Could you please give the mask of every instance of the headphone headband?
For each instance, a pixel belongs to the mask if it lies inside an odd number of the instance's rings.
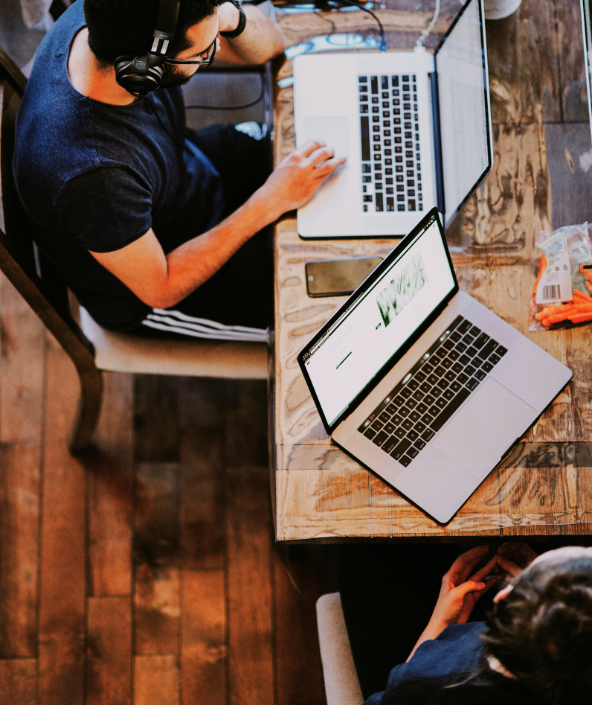
[[[154,41],[150,52],[159,55],[166,55],[170,41],[174,35],[178,18],[180,4],[180,0],[160,0],[159,8],[156,23],[156,27],[153,35]]]

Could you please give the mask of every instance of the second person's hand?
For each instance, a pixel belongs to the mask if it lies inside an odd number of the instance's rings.
[[[279,163],[260,190],[260,194],[264,196],[275,215],[274,220],[287,212],[301,207],[310,201],[322,183],[335,172],[337,168],[345,163],[346,158],[337,158],[333,149],[318,141],[311,140],[290,154]]]
[[[498,550],[498,563],[501,568],[512,577],[516,576],[539,556],[525,542],[512,542],[503,544]]]

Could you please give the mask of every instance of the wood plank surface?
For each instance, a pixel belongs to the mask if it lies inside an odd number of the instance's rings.
[[[36,661],[33,659],[24,659],[22,660],[0,660],[0,693],[3,704],[10,705],[35,705],[36,701]]]
[[[180,547],[179,566],[183,569],[223,569],[225,548],[224,491],[224,415],[223,410],[226,398],[226,389],[224,380],[208,379],[186,379],[179,389],[179,414],[181,431],[180,462]]]
[[[45,417],[42,489],[43,504],[39,601],[39,701],[46,705],[82,705],[84,700],[84,671],[85,599],[86,479],[82,460],[71,455],[67,446],[77,407],[79,387],[73,365],[55,341],[49,337],[48,342],[45,402]]]
[[[40,449],[38,445],[16,445],[0,446],[0,659],[11,659],[37,656],[37,605],[40,502]]]
[[[44,354],[45,342],[43,325],[8,280],[2,275],[0,279],[0,309],[2,313],[0,320],[0,443],[31,442],[39,442],[41,438],[43,399]]]
[[[179,573],[176,560],[179,543],[178,500],[178,481],[179,467],[177,463],[140,463],[136,470],[136,505],[134,550],[135,568],[135,654],[144,656],[178,654],[180,619]]]
[[[169,656],[135,656],[134,705],[179,705],[180,701],[179,692],[179,665],[177,656],[167,655]]]
[[[130,705],[132,696],[132,607],[130,598],[102,597],[89,599],[88,606],[87,668],[86,699],[87,705]]]
[[[575,41],[569,48],[565,44],[568,33],[581,32],[574,1],[524,0],[519,11],[505,20],[487,22],[488,55],[494,126],[494,168],[446,233],[460,287],[574,370],[574,379],[525,436],[529,457],[543,459],[542,446],[592,442],[589,359],[590,329],[533,334],[528,332],[528,307],[540,252],[534,245],[542,229],[552,230],[554,202],[567,215],[570,203],[586,203],[585,150],[573,148],[577,160],[584,159],[579,199],[566,176],[569,158],[555,149],[549,166],[545,123],[561,122],[566,99],[561,68],[565,63],[573,76],[583,56]],[[325,432],[297,364],[297,352],[346,299],[340,297],[308,299],[303,269],[306,261],[388,253],[395,243],[383,240],[303,241],[297,236],[295,219],[287,217],[276,226],[275,253],[276,284],[275,455],[276,538],[289,541],[308,539],[339,540],[350,537],[507,535],[528,533],[555,534],[562,523],[567,531],[587,531],[592,499],[586,480],[587,466],[565,465],[563,472],[543,465],[514,468],[507,461],[482,484],[447,527],[440,527],[391,488],[332,445]],[[318,24],[326,15],[294,15],[279,20],[291,36],[303,41],[319,33],[349,31],[358,18],[330,16],[331,28]],[[277,90],[275,163],[294,149],[293,90],[291,86]],[[508,478],[513,476],[524,493],[508,492]],[[278,79],[292,75],[292,65],[287,61],[279,71]],[[388,20],[399,27],[409,20],[401,7],[401,15]],[[563,130],[570,140],[574,134],[567,126],[546,125],[549,130]]]
[[[88,455],[89,539],[89,593],[95,597],[120,595],[131,596],[132,565],[133,463],[134,438],[133,433],[133,376],[111,373],[104,373],[104,393],[101,415],[95,435],[95,448],[93,453]]]
[[[588,122],[589,118],[585,72],[583,37],[581,26],[580,3],[576,0],[555,0],[559,47],[559,57],[561,80],[562,122]]]
[[[134,420],[135,442],[135,458],[137,462],[177,462],[179,458],[179,440],[178,397],[177,393],[178,385],[178,377],[150,375],[134,375],[134,389],[135,411]]]
[[[589,121],[579,123],[545,124],[545,137],[550,178],[553,187],[551,192],[553,209],[552,224],[554,228],[587,222],[591,219],[589,197],[592,190],[592,141]]]
[[[229,678],[228,685],[229,701],[231,705],[257,705],[274,702],[273,652],[272,647],[272,609],[271,564],[272,529],[269,508],[268,474],[265,466],[231,469],[227,471],[227,552],[228,648]]]
[[[223,570],[204,571],[184,570],[181,575],[183,615],[182,620],[181,653],[181,663],[182,679],[181,684],[182,702],[188,705],[192,703],[206,702],[210,705],[225,705],[226,701],[227,661],[226,630],[225,577]]]
[[[275,612],[276,644],[277,705],[307,705],[314,703],[321,705],[326,702],[316,619],[316,601],[320,595],[337,591],[337,582],[332,563],[325,547],[315,546],[293,546],[288,553],[288,564],[284,563],[276,552],[274,556]]]

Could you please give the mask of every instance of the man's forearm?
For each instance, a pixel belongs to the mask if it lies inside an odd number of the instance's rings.
[[[256,6],[248,4],[243,6],[247,21],[244,31],[237,37],[232,39],[224,39],[225,45],[220,54],[220,60],[243,64],[260,65],[282,53],[286,46],[286,39],[279,25]]]
[[[158,299],[162,303],[157,307],[166,308],[176,304],[213,276],[250,237],[275,220],[279,216],[259,190],[240,208],[219,224],[207,232],[194,238],[175,249],[166,256],[167,266],[167,274],[165,280],[160,282]]]

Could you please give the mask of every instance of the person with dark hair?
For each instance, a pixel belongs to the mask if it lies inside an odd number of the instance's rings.
[[[398,626],[409,620],[416,626],[408,603],[404,614],[400,611],[402,598],[409,598],[414,587],[423,598],[425,571],[421,569],[402,588],[393,580],[376,590],[378,600],[390,593],[391,604],[372,625],[364,625],[356,607],[369,612],[372,608],[353,598],[351,592],[341,587],[344,612],[366,705],[464,705],[484,705],[502,702],[507,705],[579,703],[592,701],[592,548],[564,547],[538,555],[524,543],[504,544],[495,554],[486,546],[473,549],[457,557],[443,578],[437,603],[422,634],[409,653],[409,630]],[[469,621],[479,598],[505,577],[507,584],[497,592],[484,621]],[[399,664],[391,670],[384,691],[372,693],[384,670],[384,658],[375,659],[378,649]],[[369,635],[365,643],[360,637],[365,628]],[[390,629],[390,638],[380,633],[383,628]],[[376,575],[370,585],[377,586]],[[357,575],[360,566],[353,563]]]
[[[159,78],[160,87],[143,95],[136,82],[125,81],[119,66],[142,67],[153,46],[159,0],[77,0],[55,23],[40,46],[17,118],[14,171],[18,193],[30,223],[32,238],[96,321],[107,328],[133,334],[171,337],[182,336],[236,340],[266,340],[273,313],[273,273],[271,251],[263,230],[283,214],[306,203],[342,162],[325,144],[311,141],[284,159],[271,174],[267,127],[252,123],[214,126],[198,132],[187,131],[181,85],[217,57],[230,64],[257,65],[283,53],[286,40],[279,26],[255,5],[240,6],[238,0],[180,0],[178,19]]]

